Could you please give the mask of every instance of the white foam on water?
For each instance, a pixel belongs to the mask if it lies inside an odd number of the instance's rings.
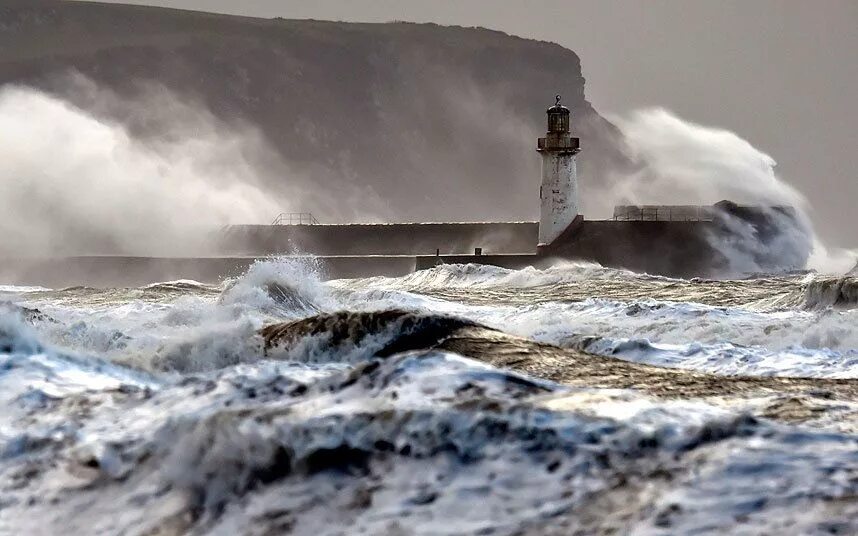
[[[163,292],[163,299],[104,291],[31,303],[53,319],[32,319],[32,327],[15,315],[3,315],[0,324],[0,402],[6,410],[0,419],[0,533],[142,533],[157,529],[216,534],[242,532],[247,528],[317,535],[339,525],[367,533],[455,534],[483,531],[505,534],[551,526],[587,530],[586,519],[617,532],[694,534],[708,527],[731,527],[742,518],[750,532],[775,532],[788,525],[801,533],[857,529],[858,510],[848,500],[858,494],[858,438],[849,434],[760,423],[742,414],[742,403],[719,407],[699,401],[663,401],[622,390],[574,389],[498,369],[448,352],[418,351],[374,360],[372,353],[394,334],[381,331],[354,344],[326,345],[323,334],[307,336],[285,353],[264,355],[256,330],[267,323],[302,318],[318,311],[403,309],[462,316],[514,334],[642,362],[736,374],[855,377],[853,311],[767,311],[648,300],[545,301],[528,306],[472,305],[420,294],[394,280],[342,281],[324,285],[312,269],[270,261],[225,286],[220,294],[188,282],[150,287],[149,294]],[[498,277],[515,288],[527,288],[527,272],[473,275],[485,289],[497,288]],[[635,516],[613,516],[619,506]]]
[[[586,346],[587,351],[654,365],[686,368],[728,374],[847,378],[858,378],[858,309],[838,310],[827,308],[812,310],[797,309],[761,310],[742,307],[717,307],[704,304],[647,299],[628,301],[594,298],[570,302],[549,300],[526,306],[494,305],[471,305],[419,294],[431,288],[489,288],[504,288],[509,283],[514,288],[545,287],[549,295],[553,284],[591,277],[625,277],[624,272],[604,270],[599,267],[572,264],[552,270],[507,270],[488,266],[466,265],[439,266],[423,274],[404,277],[335,282],[335,288],[350,288],[352,293],[341,298],[351,309],[372,310],[395,307],[460,316],[512,334],[560,346],[580,348],[589,336],[601,339]],[[796,281],[796,291],[815,280],[815,275],[810,274]]]
[[[601,342],[587,346],[588,351],[655,365],[688,368],[728,374],[772,375],[852,378],[858,373],[855,357],[858,346],[858,310],[798,310],[762,311],[736,307],[716,307],[692,303],[645,300],[630,302],[592,298],[578,302],[548,301],[529,306],[469,305],[405,290],[416,285],[475,285],[495,289],[512,281],[514,287],[526,287],[535,270],[510,271],[492,267],[460,266],[441,267],[427,275],[322,283],[314,266],[292,260],[278,259],[256,263],[245,275],[225,285],[220,297],[193,295],[165,303],[138,300],[98,307],[72,308],[39,304],[45,312],[61,321],[57,324],[40,324],[53,341],[73,349],[106,354],[108,358],[128,360],[146,368],[156,366],[188,370],[203,370],[241,362],[246,340],[257,329],[270,322],[296,319],[319,312],[340,310],[373,311],[398,308],[420,312],[460,316],[517,335],[561,346],[579,347],[585,337],[599,337]],[[544,286],[547,279],[588,277],[592,269],[609,278],[622,276],[623,272],[605,272],[591,265],[573,265],[537,272],[537,286]],[[271,291],[272,284],[289,290],[289,295],[276,300]]]
[[[346,524],[357,531],[384,533],[394,519],[407,519],[409,532],[448,534],[490,530],[502,533],[541,526],[568,511],[585,508],[592,497],[613,493],[620,481],[636,498],[633,504],[646,513],[637,528],[662,525],[661,510],[670,511],[672,525],[689,531],[705,523],[725,524],[754,500],[757,525],[768,528],[785,518],[811,529],[830,522],[849,523],[849,517],[806,513],[801,506],[821,493],[837,502],[857,491],[849,476],[858,443],[844,435],[794,431],[762,424],[701,403],[655,401],[625,391],[575,390],[505,372],[452,354],[417,352],[387,359],[370,368],[261,361],[194,376],[162,377],[147,390],[118,389],[111,381],[91,381],[85,389],[57,393],[4,430],[1,462],[11,479],[27,466],[28,481],[9,487],[0,529],[62,529],[67,533],[143,531],[193,518],[198,531],[219,533],[250,526],[275,530],[284,511],[289,511],[293,533],[307,534]],[[85,394],[90,408],[81,414],[68,402]],[[717,494],[718,500],[703,513],[696,498]],[[116,379],[114,375],[80,365],[80,374]],[[38,358],[19,366],[35,371],[43,366]],[[24,411],[33,406],[20,397],[11,403]],[[776,492],[781,501],[766,508],[766,499]],[[354,502],[369,487],[372,500]],[[685,470],[685,458],[695,458],[693,471]],[[651,479],[658,472],[675,475],[669,479]],[[754,472],[739,470],[754,463]]]
[[[547,301],[530,306],[470,305],[420,294],[428,289],[530,288],[545,287],[549,293],[553,285],[591,279],[628,280],[631,286],[636,278],[659,279],[584,263],[567,263],[544,270],[533,269],[513,270],[477,265],[444,265],[400,278],[377,278],[333,282],[334,288],[349,288],[353,293],[339,298],[353,310],[396,308],[456,315],[517,335],[560,346],[579,347],[585,337],[600,337],[601,342],[587,346],[588,351],[649,364],[693,369],[726,374],[858,378],[858,309],[838,310],[827,308],[816,310],[791,309],[761,310],[742,307],[718,307],[700,304],[647,299],[630,302],[594,298],[577,302]],[[819,278],[813,273],[796,279],[796,293]]]
[[[625,278],[637,278],[656,279],[669,281],[669,278],[639,274],[626,270],[604,267],[596,263],[581,261],[557,261],[551,266],[544,269],[529,267],[515,270],[480,264],[443,264],[404,276],[395,278],[385,277],[334,281],[333,284],[350,288],[371,289],[420,289],[425,290],[435,288],[490,288],[494,287],[513,288],[529,288],[575,282],[591,279],[615,280]]]
[[[598,337],[602,341],[587,346],[586,351],[662,366],[674,366],[730,374],[771,375],[850,378],[858,376],[858,311],[795,311],[759,312],[738,308],[720,308],[693,304],[651,301],[629,303],[606,300],[586,300],[582,302],[566,304],[556,302],[521,308],[482,310],[468,316],[504,331],[560,346],[579,347],[585,337]]]
[[[186,372],[208,370],[238,363],[246,359],[257,359],[255,332],[268,323],[299,319],[325,309],[337,309],[337,302],[323,285],[314,265],[283,258],[257,262],[242,276],[225,283],[219,295],[212,293],[212,287],[185,280],[148,285],[142,290],[167,292],[165,299],[153,301],[148,295],[143,300],[137,292],[128,291],[129,298],[114,297],[112,291],[102,292],[111,299],[98,299],[98,292],[89,293],[83,306],[64,298],[20,302],[27,305],[36,306],[54,321],[37,322],[36,329],[50,342],[69,351],[97,354],[107,359],[147,369],[168,369]]]
[[[826,349],[810,349],[798,347],[775,351],[759,347],[744,347],[726,343],[705,345],[700,343],[678,344],[666,344],[652,343],[646,340],[612,339],[601,339],[585,346],[586,350],[593,353],[656,366],[684,368],[728,375],[806,377],[858,379],[858,351],[839,352]]]
[[[8,285],[0,285],[0,294],[23,294],[37,292],[50,291],[51,289],[45,287],[37,286],[30,286]]]
[[[155,289],[161,287],[174,287],[207,288],[210,286],[208,285],[192,279],[176,279],[178,280],[173,280],[154,283],[146,285],[141,288],[148,289]]]

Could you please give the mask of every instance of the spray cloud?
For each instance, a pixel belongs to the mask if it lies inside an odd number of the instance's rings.
[[[255,222],[277,212],[279,205],[259,188],[252,164],[242,154],[248,139],[243,132],[227,133],[209,125],[193,137],[148,144],[133,137],[123,125],[96,116],[48,94],[27,88],[6,86],[0,90],[0,199],[0,232],[4,238],[0,245],[0,254],[7,256],[32,256],[65,254],[129,253],[178,254],[199,249],[210,231],[220,225],[238,222]]]
[[[778,266],[796,268],[808,267],[824,271],[845,271],[856,261],[845,251],[829,251],[817,237],[808,214],[809,206],[803,195],[776,175],[774,159],[729,130],[708,127],[683,120],[663,108],[650,108],[633,112],[629,116],[610,118],[624,133],[627,152],[635,165],[634,171],[610,174],[604,190],[593,196],[596,209],[603,213],[618,204],[712,204],[725,199],[738,203],[760,206],[778,232],[762,240],[756,228],[739,219],[727,219],[731,234],[728,239],[713,236],[710,241],[728,258],[733,273],[765,271],[771,267],[759,264],[759,257],[776,258]],[[790,206],[795,212],[784,212],[770,207]]]

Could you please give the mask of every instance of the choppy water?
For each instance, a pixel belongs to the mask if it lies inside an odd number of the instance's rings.
[[[256,265],[244,276],[216,287],[182,280],[134,289],[0,287],[0,534],[544,534],[857,533],[858,523],[858,280],[805,273],[730,281],[675,280],[571,263],[542,271],[449,265],[403,277],[321,282],[312,266],[274,260]]]

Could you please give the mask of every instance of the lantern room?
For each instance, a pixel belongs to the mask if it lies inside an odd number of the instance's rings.
[[[570,110],[564,106],[560,105],[561,96],[556,94],[555,101],[556,99],[555,105],[547,109],[548,121],[548,133],[570,133]]]

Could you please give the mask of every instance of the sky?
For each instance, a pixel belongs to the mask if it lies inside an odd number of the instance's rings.
[[[734,131],[778,162],[777,173],[809,197],[817,227],[840,246],[858,247],[853,214],[858,203],[858,35],[858,0],[541,0],[147,0],[122,2],[253,16],[372,22],[399,20],[491,28],[524,37],[555,42],[575,51],[581,58],[588,100],[607,118],[647,106],[664,106],[687,120]]]

